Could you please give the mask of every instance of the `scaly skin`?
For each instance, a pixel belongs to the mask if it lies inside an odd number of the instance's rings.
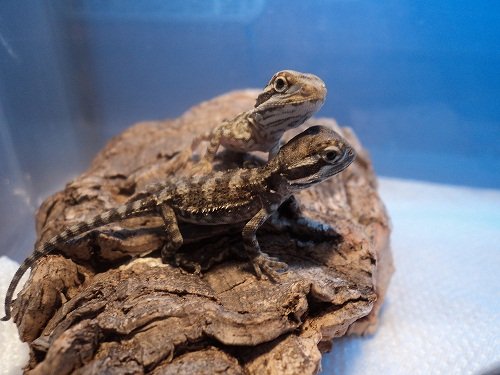
[[[238,115],[232,119],[224,122],[210,133],[197,138],[192,145],[192,149],[196,148],[199,143],[204,140],[210,140],[207,150],[198,167],[201,171],[207,172],[211,170],[211,166],[218,149],[221,144],[227,149],[238,152],[260,151],[269,152],[269,159],[276,155],[282,135],[288,130],[300,126],[316,112],[320,109],[325,100],[327,92],[325,83],[318,77],[314,75],[290,70],[284,70],[275,74],[271,79],[257,99],[254,108]]]
[[[42,257],[57,249],[57,246],[96,228],[131,217],[149,214],[157,214],[163,218],[168,238],[162,250],[162,260],[166,261],[171,258],[183,243],[183,238],[179,230],[178,222],[185,222],[203,225],[218,225],[244,223],[242,234],[244,247],[257,276],[262,277],[264,273],[274,279],[278,277],[278,272],[286,270],[286,264],[268,256],[261,251],[256,236],[257,229],[287,200],[296,192],[320,182],[338,173],[347,167],[355,158],[354,150],[340,135],[328,128],[320,126],[313,126],[296,136],[280,149],[276,156],[263,166],[251,169],[237,169],[221,172],[213,172],[206,175],[175,179],[163,185],[157,185],[153,191],[145,192],[123,205],[70,227],[43,244],[30,256],[20,266],[9,286],[5,300],[5,316],[2,320],[10,320],[10,306],[15,289],[23,274]]]

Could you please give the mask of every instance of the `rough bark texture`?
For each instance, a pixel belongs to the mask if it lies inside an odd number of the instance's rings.
[[[44,259],[37,266],[14,304],[14,319],[24,340],[31,344],[32,356],[27,372],[31,374],[105,373],[202,374],[312,374],[320,371],[321,351],[329,349],[333,338],[349,333],[362,334],[373,331],[393,269],[389,243],[390,228],[387,214],[376,190],[376,181],[369,159],[350,129],[341,130],[358,151],[357,161],[341,174],[296,196],[306,217],[333,225],[342,238],[335,241],[281,232],[263,226],[259,232],[259,240],[264,251],[288,263],[291,269],[276,283],[266,280],[257,280],[246,260],[235,255],[242,247],[238,229],[182,227],[186,239],[185,254],[206,266],[202,276],[162,263],[157,252],[165,238],[160,219],[153,217],[135,218],[91,232]],[[185,150],[192,138],[253,105],[257,91],[247,90],[227,94],[196,106],[178,119],[137,124],[112,140],[98,155],[85,173],[43,203],[36,218],[40,242],[46,240],[67,225],[120,204],[150,183],[189,171],[192,164]],[[339,128],[332,119],[310,120],[307,125],[317,123]],[[287,139],[300,130],[287,133]]]

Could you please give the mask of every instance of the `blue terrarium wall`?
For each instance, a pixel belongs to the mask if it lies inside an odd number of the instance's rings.
[[[340,124],[353,127],[372,155],[377,172],[381,175],[473,186],[496,188],[500,186],[500,106],[498,100],[500,93],[500,5],[494,2],[434,1],[324,1],[272,0],[241,1],[219,0],[193,1],[179,0],[138,2],[130,0],[18,1],[3,1],[0,11],[0,122],[2,200],[10,200],[22,196],[35,197],[58,188],[71,177],[82,171],[92,157],[108,139],[136,121],[177,116],[194,104],[230,90],[249,87],[262,87],[276,70],[287,68],[316,73],[326,81],[329,91],[327,101],[318,116],[336,117]],[[21,190],[12,197],[11,186],[23,186]]]

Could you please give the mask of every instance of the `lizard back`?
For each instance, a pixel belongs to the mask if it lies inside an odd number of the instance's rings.
[[[269,184],[265,181],[270,177],[269,168],[265,167],[247,169],[238,169],[221,172],[214,172],[201,176],[189,179],[181,179],[176,182],[172,189],[164,191],[165,196],[160,195],[160,201],[167,201],[176,213],[178,220],[188,222],[205,225],[218,224],[223,224],[246,221],[250,218],[260,209],[261,205],[258,198],[267,192]]]

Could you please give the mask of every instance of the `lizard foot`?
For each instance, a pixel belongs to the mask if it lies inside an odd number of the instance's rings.
[[[285,272],[288,268],[287,264],[278,260],[279,259],[274,257],[270,257],[266,254],[262,253],[252,258],[252,264],[254,268],[256,274],[259,279],[262,279],[266,276],[270,278],[274,281],[279,280],[280,272]]]
[[[196,164],[192,166],[191,173],[193,175],[202,175],[210,173],[212,170],[212,165],[211,163],[207,161],[201,160]]]
[[[262,166],[254,161],[248,160],[244,160],[242,164],[242,168],[249,169],[256,168],[260,166]]]
[[[182,269],[186,269],[193,273],[197,275],[201,275],[202,273],[202,269],[201,265],[197,262],[186,259],[182,254],[176,253],[174,261],[176,266],[182,268]]]

